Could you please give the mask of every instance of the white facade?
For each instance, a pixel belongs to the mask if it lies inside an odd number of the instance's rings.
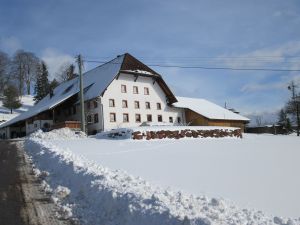
[[[136,76],[131,74],[121,73],[118,77],[111,82],[106,89],[103,95],[85,102],[85,106],[86,126],[89,134],[94,134],[101,131],[114,129],[122,127],[135,127],[139,126],[144,122],[148,122],[157,123],[161,122],[175,124],[185,123],[184,109],[170,106],[167,103],[166,95],[157,82],[153,82],[152,76],[147,77],[143,76],[139,76],[136,80]],[[64,115],[60,115],[60,120],[80,120],[80,108],[77,103],[75,115],[72,113],[66,117]],[[115,121],[110,120],[112,112],[115,116]],[[126,87],[126,92],[122,93],[122,85]],[[128,115],[128,121],[124,121],[124,114]],[[113,100],[115,106],[110,106],[110,100]],[[135,102],[139,102],[139,108],[135,108]],[[146,102],[150,103],[150,108],[146,109]],[[149,94],[144,93],[144,88],[148,89]],[[123,101],[126,101],[127,107],[123,107]],[[135,120],[138,114],[140,117],[140,121]],[[137,89],[138,93],[134,93],[134,87]],[[149,121],[149,115],[151,115],[151,121]],[[161,107],[159,109],[157,104]]]
[[[104,130],[103,123],[103,119],[102,114],[103,116],[103,110],[102,108],[103,106],[101,102],[102,100],[99,96],[98,98],[92,99],[85,103],[85,112],[87,128],[89,134],[94,134],[97,132],[103,131]],[[78,104],[78,110],[77,110],[79,113],[79,106]]]
[[[151,122],[161,122],[158,117],[161,116],[162,122],[175,124],[178,123],[184,123],[184,110],[179,108],[172,107],[167,105],[166,95],[157,82],[154,82],[152,77],[139,76],[135,82],[135,75],[121,73],[117,79],[114,79],[108,87],[101,99],[103,106],[103,110],[104,130],[108,130],[123,127],[135,127],[146,121]],[[111,113],[115,113],[116,121],[111,121]],[[110,99],[114,100],[115,105],[113,107],[109,105]],[[125,93],[121,92],[122,85],[125,85],[126,89]],[[127,107],[123,107],[122,100],[127,101]],[[150,109],[146,109],[146,102],[150,102]],[[124,121],[124,114],[127,114],[129,121]],[[139,108],[135,108],[135,101],[139,102]],[[148,88],[149,94],[144,93],[144,88]],[[134,93],[134,87],[137,87],[139,93]],[[136,115],[140,115],[140,122],[136,120]],[[153,121],[148,121],[150,117],[147,115],[151,115]],[[157,102],[161,106],[160,110],[157,106]]]

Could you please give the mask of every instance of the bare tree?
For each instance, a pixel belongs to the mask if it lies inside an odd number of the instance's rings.
[[[19,94],[22,95],[24,92],[24,87],[26,84],[26,93],[29,94],[31,93],[31,85],[33,80],[35,80],[36,76],[36,69],[39,62],[38,56],[37,58],[34,53],[28,52],[26,52],[22,50],[18,50],[15,54],[13,60],[12,65],[13,63],[12,69],[12,73],[14,78],[16,78],[18,85]]]
[[[259,127],[260,125],[261,127],[263,123],[262,122],[263,117],[261,116],[256,116],[255,121],[256,121],[256,125]]]
[[[76,77],[78,75],[76,74],[75,73],[75,66],[72,64],[66,63],[61,66],[56,74],[56,77],[59,82],[62,83],[66,81],[70,80]]]
[[[25,68],[22,55],[16,52],[13,58],[11,70],[10,72],[12,77],[14,78],[14,82],[17,87],[19,95],[22,95],[24,91],[24,80]]]
[[[9,66],[10,62],[10,60],[7,54],[1,51],[0,52],[0,94],[3,94],[4,90],[9,78],[8,73]]]

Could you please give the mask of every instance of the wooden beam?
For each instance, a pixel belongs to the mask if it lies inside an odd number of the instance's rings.
[[[135,82],[136,82],[138,78],[138,75],[135,75],[134,83]]]
[[[107,88],[105,88],[101,95],[102,98],[105,92],[106,92]]]
[[[153,86],[156,82],[156,79],[154,78],[152,78],[153,82]]]

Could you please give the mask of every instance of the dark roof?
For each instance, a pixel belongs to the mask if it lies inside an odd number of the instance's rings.
[[[123,61],[120,70],[120,72],[127,73],[135,75],[147,76],[151,76],[159,85],[165,93],[168,99],[168,103],[171,104],[177,102],[177,100],[175,96],[172,92],[171,90],[163,79],[161,75],[134,57],[128,53],[126,53],[125,52]],[[149,73],[145,73],[141,72],[144,71]]]

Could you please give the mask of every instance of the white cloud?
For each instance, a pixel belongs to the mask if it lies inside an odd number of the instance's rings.
[[[258,49],[257,50],[242,54],[226,55],[221,55],[218,61],[229,67],[236,68],[254,68],[256,67],[280,69],[280,68],[287,69],[300,69],[300,63],[298,58],[291,58],[294,56],[298,56],[300,53],[300,41],[295,41],[293,42],[288,42],[278,46],[266,48]]]
[[[63,53],[55,49],[51,48],[48,48],[44,50],[41,55],[41,59],[45,61],[48,67],[49,72],[50,76],[53,79],[55,77],[55,73],[59,70],[62,65],[68,63],[74,63],[75,60],[74,57],[68,54]]]
[[[259,84],[255,83],[244,85],[241,89],[242,92],[250,92],[263,91],[281,89],[285,89],[287,87],[287,83],[285,82],[277,82],[273,83],[267,83]]]
[[[274,17],[298,17],[298,13],[294,10],[289,9],[285,9],[283,10],[275,11],[273,14]]]
[[[288,86],[291,81],[294,81],[296,85],[300,86],[300,76],[299,74],[291,77],[290,76],[286,76],[282,77],[281,81],[276,82],[260,83],[253,83],[244,85],[240,90],[243,92],[249,93],[250,92],[264,91],[277,90],[286,90]]]
[[[19,39],[13,36],[9,37],[0,37],[0,49],[5,52],[11,55],[16,51],[22,48],[21,41],[20,43]]]

